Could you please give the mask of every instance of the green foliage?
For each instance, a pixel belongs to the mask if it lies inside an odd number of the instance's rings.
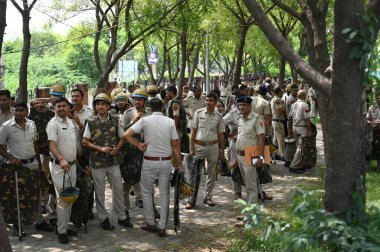
[[[378,56],[379,50],[376,46],[377,34],[376,29],[378,21],[379,22],[378,18],[371,13],[366,14],[361,16],[357,16],[358,28],[347,28],[342,31],[342,33],[347,35],[346,42],[354,45],[349,55],[351,59],[359,60],[359,67],[363,75],[362,80],[362,85],[367,85],[371,83],[371,80],[379,81],[378,78],[374,77],[373,73],[379,65],[380,60]]]
[[[276,218],[269,214],[262,211],[262,206],[255,205],[247,205],[242,200],[238,203],[246,208],[242,211],[245,215],[244,221],[246,230],[242,240],[236,240],[233,251],[240,249],[247,251],[357,251],[379,251],[380,245],[380,209],[370,206],[366,212],[356,213],[363,215],[355,219],[361,222],[353,221],[352,217],[352,210],[345,214],[338,214],[327,212],[321,208],[322,197],[324,192],[323,190],[315,190],[309,191],[298,189],[294,195],[294,202],[291,208],[291,212],[286,220]],[[253,230],[262,230],[261,234]]]
[[[28,90],[33,90],[37,87],[45,87],[55,83],[59,83],[67,86],[79,82],[84,82],[89,83],[90,79],[86,76],[81,74],[76,70],[71,70],[66,67],[64,57],[57,57],[54,55],[45,55],[44,57],[32,56],[29,58],[28,77]],[[7,89],[14,93],[18,87],[18,82],[19,60],[18,54],[9,54],[4,56],[4,61],[6,65],[4,82]]]

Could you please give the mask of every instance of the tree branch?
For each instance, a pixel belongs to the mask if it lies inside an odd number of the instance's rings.
[[[290,15],[298,19],[299,20],[301,20],[301,13],[299,13],[289,6],[285,4],[284,4],[282,0],[271,0],[273,3],[286,12]]]
[[[331,91],[331,87],[329,79],[324,76],[304,61],[294,50],[290,44],[282,35],[273,25],[265,14],[261,7],[256,0],[244,0],[244,2],[260,28],[266,36],[270,42],[277,50],[284,59],[307,81],[317,90],[324,94],[328,97]]]

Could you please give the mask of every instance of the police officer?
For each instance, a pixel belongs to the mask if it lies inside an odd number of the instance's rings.
[[[123,196],[121,175],[119,165],[121,158],[119,151],[124,142],[120,137],[123,132],[118,116],[112,115],[109,112],[111,104],[111,99],[106,93],[100,93],[95,97],[94,102],[98,115],[88,119],[83,136],[83,146],[91,150],[90,159],[90,165],[93,170],[93,177],[95,189],[97,214],[101,223],[100,226],[105,230],[114,230],[110,222],[105,207],[105,178],[107,177],[112,189],[113,197],[112,197],[114,209],[118,218],[118,224],[131,228],[133,227],[126,216],[123,205]]]
[[[273,143],[274,143],[279,147],[278,152],[282,159],[284,158],[285,148],[284,137],[285,139],[285,113],[286,113],[285,109],[285,104],[282,100],[282,92],[281,88],[279,86],[275,87],[274,92],[275,96],[274,97],[271,101],[272,121],[272,125],[274,133]]]
[[[76,182],[76,167],[75,163],[77,150],[77,141],[76,128],[73,121],[67,117],[67,114],[69,103],[67,99],[63,97],[60,97],[55,100],[53,104],[56,114],[49,122],[46,128],[47,136],[48,134],[49,147],[51,154],[51,159],[49,165],[50,170],[57,197],[59,192],[63,187],[63,181],[65,177],[65,185],[69,184],[69,179],[74,186]],[[59,242],[64,244],[68,244],[68,235],[74,236],[78,234],[73,230],[66,228],[70,219],[72,204],[65,202],[62,198],[57,198],[57,206],[56,210],[58,219],[57,224],[57,230]],[[68,176],[64,176],[66,172]]]
[[[256,202],[258,193],[257,186],[257,178],[256,167],[262,165],[263,161],[265,134],[265,129],[263,117],[253,112],[251,104],[253,99],[247,96],[244,96],[237,99],[239,109],[241,116],[239,119],[238,133],[236,145],[237,153],[238,154],[237,161],[233,166],[236,169],[240,169],[247,192],[247,198],[248,204],[252,204]],[[259,153],[255,164],[246,164],[245,159],[245,147],[258,146]]]
[[[168,114],[168,116],[174,120],[177,128],[177,133],[180,139],[181,145],[181,152],[188,153],[189,151],[189,142],[188,137],[186,133],[187,122],[186,115],[186,111],[184,106],[183,106],[181,97],[177,96],[177,88],[174,86],[170,86],[165,90],[167,91],[166,98],[169,99]]]
[[[14,109],[10,107],[10,92],[11,91],[3,89],[5,90],[0,90],[0,125],[12,118],[13,118],[14,113]]]
[[[184,100],[183,104],[188,112],[189,118],[189,124],[187,125],[191,126],[191,121],[193,120],[195,112],[199,109],[204,108],[205,106],[205,97],[206,96],[202,95],[202,88],[199,86],[195,86],[194,85],[192,94],[188,95],[186,99]]]
[[[152,115],[141,119],[129,129],[123,136],[128,142],[141,150],[144,154],[144,160],[141,177],[141,181],[144,205],[144,214],[146,219],[146,223],[140,229],[150,232],[154,232],[158,231],[159,236],[162,237],[166,236],[166,229],[169,210],[169,198],[170,190],[169,186],[172,168],[171,159],[173,151],[177,160],[181,159],[180,147],[175,125],[173,120],[164,116],[162,112],[163,108],[163,102],[157,98],[152,98],[151,103]],[[159,187],[161,207],[161,216],[158,225],[158,230],[155,224],[155,220],[153,210],[152,194],[154,190],[153,183],[157,176],[159,181]],[[141,133],[144,132],[144,143],[141,143],[134,138],[135,133]],[[178,162],[178,169],[183,170],[182,162]]]
[[[234,106],[223,118],[224,123],[229,127],[230,132],[229,137],[228,156],[228,160],[230,164],[234,164],[237,160],[236,142],[237,138],[238,129],[239,117],[239,112],[238,107]],[[233,181],[232,180],[233,185],[234,195],[235,200],[240,199],[242,199],[242,190],[241,185]],[[240,97],[235,97],[238,98]]]
[[[264,98],[268,92],[266,87],[264,86],[266,85],[260,85],[259,87],[258,94],[257,96],[253,96],[252,99],[252,111],[257,114],[262,116],[264,118],[266,130],[266,133],[269,134],[271,133],[270,126],[271,113],[270,108],[270,103]]]
[[[295,173],[303,173],[304,169],[299,166],[300,162],[301,155],[301,151],[302,137],[311,136],[312,132],[310,118],[310,110],[309,106],[306,102],[307,92],[301,89],[298,93],[298,99],[291,107],[289,115],[289,135],[293,135],[296,140],[297,149],[291,164],[290,165],[289,171]]]
[[[206,185],[203,203],[209,206],[215,206],[215,204],[212,200],[212,192],[216,178],[216,166],[219,158],[220,159],[224,160],[224,136],[225,128],[222,116],[215,108],[217,101],[217,97],[213,92],[206,95],[206,107],[196,111],[192,125],[191,134],[190,155],[195,155],[207,158],[207,172]],[[187,209],[191,209],[195,206],[197,195],[193,194],[187,205],[184,207]]]
[[[174,86],[169,86],[166,90],[166,96],[169,100],[169,104],[168,115],[171,118],[175,121],[178,135],[181,139],[182,134],[185,132],[187,120],[186,122],[186,112],[184,106],[183,106],[181,97],[177,96],[177,88],[173,85]]]
[[[80,120],[81,125],[84,125],[86,119],[91,118],[89,117],[93,116],[93,110],[89,107],[88,106],[83,104],[84,93],[83,92],[81,89],[73,89],[71,92],[71,100],[74,107],[75,111],[78,116]]]
[[[132,98],[134,101],[135,106],[126,111],[125,112],[122,119],[122,126],[125,131],[133,125],[142,118],[151,114],[146,110],[145,105],[147,102],[148,97],[147,96],[147,89],[141,89],[136,89],[132,95]],[[140,208],[143,208],[143,204],[141,190],[141,186],[140,181],[133,185],[130,185],[126,182],[123,187],[124,191],[124,198],[126,210],[128,213],[130,209],[130,200],[129,193],[132,186],[133,186],[135,195],[136,195],[135,201],[135,205]],[[140,164],[142,163],[142,160],[136,160],[136,157],[127,156],[130,154],[126,152],[126,157],[130,163],[126,165],[132,166],[134,163],[140,167],[130,167],[132,168],[141,170]],[[136,137],[142,142],[142,137],[140,133]],[[133,180],[136,178],[130,178]]]
[[[11,119],[4,123],[0,128],[0,155],[8,159],[13,164],[29,168],[37,174],[42,171],[41,162],[38,149],[37,142],[38,137],[36,127],[34,122],[26,118],[28,111],[27,103],[22,102],[16,102],[14,106],[15,110],[14,118]],[[44,221],[41,208],[41,198],[39,198],[35,229],[37,230],[50,232],[54,230],[51,226]],[[15,232],[19,232],[16,224],[15,226]]]
[[[297,84],[292,84],[290,87],[290,93],[287,97],[286,102],[286,109],[287,115],[289,115],[291,106],[297,101],[297,96],[299,89]]]

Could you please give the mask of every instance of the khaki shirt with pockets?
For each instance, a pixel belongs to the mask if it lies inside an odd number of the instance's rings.
[[[21,128],[16,122],[14,117],[3,124],[0,128],[0,144],[5,147],[6,147],[8,152],[13,156],[18,159],[32,159],[35,155],[34,144],[38,139],[36,127],[34,121],[26,119],[25,129]]]
[[[310,118],[310,110],[309,106],[305,101],[298,99],[297,102],[293,103],[293,104],[290,109],[289,117],[292,118],[293,118],[293,126],[302,126],[300,127],[306,126],[305,119]]]
[[[262,116],[271,114],[270,109],[270,103],[261,96],[260,95],[258,96],[253,96],[252,99],[252,112]]]
[[[57,115],[51,119],[47,125],[46,130],[48,137],[48,141],[55,141],[57,144],[57,149],[59,153],[63,156],[66,161],[70,162],[76,160],[77,145],[77,141],[76,128],[72,119],[66,118],[66,121]],[[52,154],[51,157],[55,158]]]
[[[256,146],[258,143],[258,136],[261,134],[265,134],[265,126],[263,117],[253,112],[252,112],[246,117],[248,118],[245,118],[241,115],[239,119],[238,135],[237,138],[236,147],[238,151],[243,151],[245,147],[252,146]]]
[[[207,142],[218,140],[218,135],[219,133],[223,133],[225,132],[225,128],[222,116],[221,115],[218,111],[213,111],[212,113],[208,113],[206,108],[203,108],[196,111],[192,125],[192,128],[197,129],[196,140]]]

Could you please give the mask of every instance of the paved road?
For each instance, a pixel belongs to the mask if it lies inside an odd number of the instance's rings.
[[[233,200],[232,184],[229,178],[219,176],[214,191],[214,201],[218,204],[214,207],[209,207],[199,204],[194,210],[184,210],[184,200],[180,209],[181,221],[180,233],[175,234],[174,229],[172,209],[173,209],[173,189],[171,193],[170,217],[168,228],[168,237],[162,239],[156,235],[143,231],[139,228],[144,222],[142,209],[134,207],[131,211],[131,215],[135,228],[127,229],[117,225],[115,231],[105,231],[100,228],[97,219],[88,222],[88,233],[85,234],[83,228],[78,230],[79,235],[73,238],[69,236],[70,242],[66,245],[60,244],[56,235],[52,233],[36,232],[34,226],[26,227],[25,232],[29,235],[21,242],[15,237],[10,236],[12,246],[14,251],[45,251],[49,252],[68,251],[223,251],[229,247],[229,241],[225,238],[227,232],[235,228],[235,218],[239,211],[235,207]],[[287,194],[301,183],[308,181],[318,181],[318,170],[314,168],[303,175],[290,174],[283,166],[283,162],[278,162],[270,167],[273,178],[273,183],[264,186],[265,191],[274,196],[273,202],[265,201],[264,206],[269,209],[281,207],[287,202]],[[317,143],[319,155],[319,162],[323,161],[321,133],[319,127],[319,133],[317,137]],[[203,176],[199,196],[204,192],[204,182],[205,176]],[[158,203],[158,189],[155,198]],[[108,190],[108,198],[111,192]],[[109,200],[106,201],[110,207]]]

